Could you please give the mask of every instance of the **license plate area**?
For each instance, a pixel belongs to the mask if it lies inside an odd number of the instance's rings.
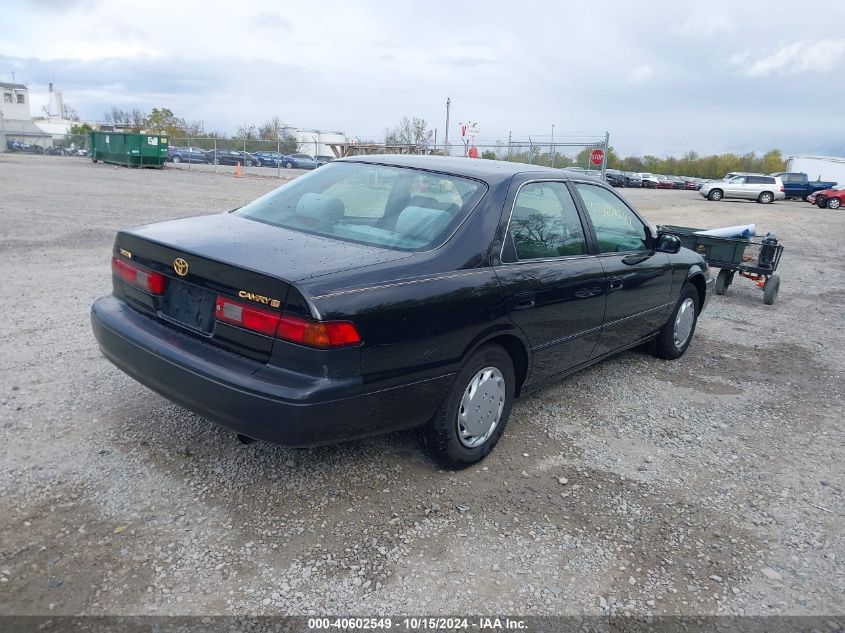
[[[181,281],[170,279],[159,310],[160,317],[202,334],[210,335],[213,330],[216,300],[216,294],[190,284]]]

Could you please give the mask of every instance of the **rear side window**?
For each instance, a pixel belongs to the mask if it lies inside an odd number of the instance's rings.
[[[763,177],[757,176],[748,176],[746,180],[747,184],[762,184],[764,181]]]
[[[647,236],[646,227],[633,212],[614,194],[603,187],[582,183],[576,183],[575,185],[583,201],[594,228],[600,253],[639,251],[647,249]]]
[[[763,180],[764,184],[776,184],[776,179],[773,177],[763,177]]]
[[[414,169],[353,162],[332,162],[275,190],[234,212],[248,218],[293,230],[349,241],[401,250],[414,251],[428,250],[442,243],[468,215],[487,191],[484,183],[454,175],[433,173]]]
[[[524,185],[517,195],[511,215],[509,230],[517,258],[522,260],[582,255],[588,253],[584,231],[572,197],[564,183],[556,182],[537,182]]]

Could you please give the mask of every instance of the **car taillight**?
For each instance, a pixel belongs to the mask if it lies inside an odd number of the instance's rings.
[[[359,344],[362,340],[353,323],[342,321],[313,321],[287,315],[283,315],[219,296],[216,303],[216,318],[221,321],[241,327],[254,332],[307,346],[325,349]]]
[[[781,186],[780,189],[781,192],[784,192],[785,191],[785,187],[783,186]]]
[[[132,285],[148,292],[152,294],[159,295],[163,294],[165,289],[167,280],[164,275],[144,269],[132,263],[126,261],[117,257],[113,257],[112,262],[112,269],[114,273],[124,281]]]
[[[235,325],[270,337],[275,336],[281,314],[253,307],[249,305],[218,296],[216,303],[216,318],[221,321]]]
[[[323,348],[341,347],[360,344],[362,339],[354,324],[343,321],[312,321],[287,315],[283,315],[277,328],[277,338],[312,347]]]

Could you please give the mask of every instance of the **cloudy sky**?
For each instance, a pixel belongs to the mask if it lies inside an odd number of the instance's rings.
[[[405,115],[424,117],[442,140],[447,95],[452,101],[452,139],[460,121],[477,121],[481,139],[548,136],[554,124],[556,137],[610,132],[612,145],[622,154],[669,154],[780,149],[785,153],[845,153],[845,1],[805,0],[801,3],[758,0],[680,3],[675,0],[560,2],[334,0],[307,2],[196,1],[8,0],[4,4],[4,27],[0,32],[0,80],[27,83],[32,91],[33,116],[47,100],[47,84],[52,80],[83,119],[99,120],[111,105],[126,109],[165,106],[188,120],[203,120],[205,128],[231,134],[242,124],[262,122],[273,115],[300,127],[345,131],[348,135],[376,139]]]

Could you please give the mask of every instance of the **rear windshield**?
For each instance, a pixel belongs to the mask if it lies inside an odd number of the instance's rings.
[[[466,217],[486,192],[486,184],[457,176],[434,173],[420,170],[351,162],[332,162],[273,191],[236,211],[237,215],[293,230],[398,250],[415,251],[429,250],[441,244]]]

